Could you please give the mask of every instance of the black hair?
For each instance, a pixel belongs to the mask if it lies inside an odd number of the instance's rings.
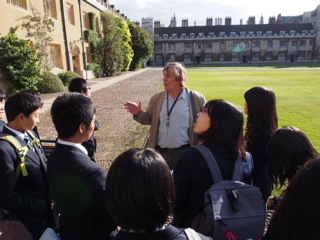
[[[110,168],[106,182],[106,204],[111,214],[118,225],[123,229],[139,231],[143,231],[149,233],[153,232],[157,227],[161,227],[170,221],[170,217],[172,217],[174,201],[174,185],[172,176],[169,167],[161,155],[152,149],[141,149],[135,148],[124,152],[118,156],[112,164]]]
[[[66,93],[56,98],[51,107],[51,112],[52,120],[56,129],[59,138],[68,138],[74,135],[78,127],[82,123],[89,127],[93,119],[95,112],[94,106],[90,98],[86,97],[86,96],[79,93]]]
[[[199,135],[200,138],[211,143],[216,147],[230,154],[235,161],[239,156],[243,157],[245,156],[245,152],[243,140],[243,126],[244,120],[242,112],[240,108],[231,103],[221,99],[217,99],[215,100],[211,100],[206,103],[204,107],[206,109],[211,121],[209,129]]]
[[[290,180],[295,174],[299,168],[305,164],[308,160],[320,155],[313,146],[305,134],[297,128],[290,126],[286,126],[277,130],[273,135],[270,140],[268,147],[268,173],[274,184],[280,188],[283,186],[286,180]]]
[[[81,93],[83,91],[87,90],[88,86],[87,88],[87,81],[85,79],[81,78],[73,78],[70,82],[68,88],[69,92],[74,92]]]
[[[247,106],[248,113],[247,116],[246,129],[245,138],[246,142],[250,141],[254,134],[258,132],[267,134],[270,136],[275,132],[278,127],[278,123],[276,105],[276,98],[274,92],[270,89],[263,87],[254,87],[245,92],[244,96]]]
[[[27,92],[22,91],[17,93],[16,93],[8,98],[5,103],[5,110],[7,121],[13,121],[18,115],[22,113],[27,117],[32,113],[38,109],[40,109],[43,105],[39,97],[37,97],[34,95]]]
[[[299,169],[295,175],[291,180],[287,188],[283,197],[280,201],[273,215],[267,231],[266,235],[272,237],[269,239],[288,239],[292,240],[319,239],[320,233],[319,223],[320,207],[320,190],[319,186],[320,178],[320,157],[307,162],[303,167]]]

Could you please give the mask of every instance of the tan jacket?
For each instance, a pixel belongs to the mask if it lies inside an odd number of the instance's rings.
[[[157,144],[158,133],[159,129],[159,116],[162,104],[166,94],[166,91],[161,91],[163,92],[158,93],[151,97],[148,107],[146,111],[141,111],[137,116],[133,116],[134,120],[144,125],[151,125],[149,139],[146,147],[155,148]],[[193,129],[194,129],[193,124],[196,119],[194,119],[193,114],[190,98],[190,90],[186,88],[189,101],[190,116],[189,123],[189,144],[192,146],[196,144],[195,135]],[[197,116],[197,113],[201,112],[204,106],[206,101],[204,96],[197,92],[192,91],[194,98],[196,112],[195,116]]]

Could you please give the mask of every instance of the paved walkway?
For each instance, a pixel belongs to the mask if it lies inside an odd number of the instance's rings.
[[[110,77],[104,79],[100,77],[98,81],[94,81],[95,83],[91,85],[90,84],[91,92],[91,93],[110,86],[117,82],[122,81],[128,78],[139,74],[147,70],[148,70],[148,68],[144,68],[136,71],[129,71],[122,74],[118,76]],[[41,110],[41,113],[45,113],[46,111],[50,110],[52,104],[56,97],[53,97],[42,101],[44,102],[43,106]]]

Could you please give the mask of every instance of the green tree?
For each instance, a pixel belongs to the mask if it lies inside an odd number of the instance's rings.
[[[128,23],[129,27],[132,37],[132,47],[134,54],[129,70],[136,70],[142,68],[144,63],[149,59],[152,54],[152,42],[149,35],[147,31],[146,31],[141,27],[129,21]]]
[[[123,68],[123,61],[124,63],[123,57],[121,44],[122,44],[121,33],[120,29],[118,28],[117,23],[114,16],[110,13],[102,12],[101,17],[103,27],[102,34],[102,40],[100,46],[100,57],[102,74],[108,76],[119,74]]]
[[[10,29],[9,33],[4,37],[0,37],[0,69],[4,76],[6,76],[9,86],[7,93],[10,94],[22,89],[32,89],[37,90],[36,84],[41,80],[40,69],[38,65],[38,59],[34,50],[31,49],[29,41],[25,40],[19,39],[16,34],[17,27]]]
[[[50,62],[49,59],[50,53],[49,48],[49,44],[52,40],[50,34],[54,29],[54,22],[46,15],[42,16],[36,8],[31,4],[31,15],[28,15],[22,18],[23,22],[21,26],[28,31],[26,37],[30,39],[34,43],[34,48],[39,59],[39,63],[42,70],[47,71],[54,67],[47,64]]]
[[[116,20],[118,26],[121,33],[121,38],[122,42],[121,44],[123,59],[123,67],[122,71],[128,71],[133,58],[133,50],[131,44],[131,35],[127,22],[125,21],[121,18],[117,17]]]
[[[99,53],[100,51],[99,46],[101,41],[101,37],[96,28],[96,22],[97,18],[95,14],[96,13],[90,12],[88,14],[89,16],[90,30],[85,30],[84,33],[84,37],[86,42],[89,42],[90,47],[91,51],[91,56],[93,63],[97,63],[99,60]]]

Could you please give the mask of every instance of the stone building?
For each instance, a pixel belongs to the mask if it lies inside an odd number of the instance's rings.
[[[320,59],[320,4],[314,11],[306,12],[299,16],[293,17],[285,17],[278,15],[277,19],[271,16],[267,24],[263,24],[264,21],[262,15],[258,25],[254,17],[250,15],[246,25],[231,25],[232,20],[231,17],[226,17],[224,26],[221,19],[215,19],[215,25],[212,25],[212,18],[207,18],[206,26],[188,26],[188,19],[182,19],[182,27],[173,27],[172,20],[169,27],[161,27],[160,21],[154,21],[154,53],[152,61],[156,65],[160,65],[167,61],[178,61],[187,64],[206,64],[229,63],[245,63],[249,62],[254,63],[301,62],[318,62]]]
[[[83,32],[89,29],[89,13],[94,13],[98,20],[97,23],[98,30],[101,26],[100,21],[100,13],[106,11],[113,13],[120,17],[126,18],[120,11],[115,9],[114,5],[109,5],[107,0],[1,0],[0,5],[1,12],[0,19],[0,30],[1,36],[5,36],[9,32],[9,28],[22,24],[22,18],[28,15],[32,15],[31,10],[33,6],[42,15],[48,15],[54,22],[54,31],[50,35],[53,39],[49,46],[50,50],[50,59],[48,64],[52,69],[52,71],[65,71],[70,70],[78,73],[85,78],[91,78],[90,71],[86,71],[86,65],[91,62],[90,52],[90,48],[89,44],[85,42]],[[17,32],[18,38],[26,39],[26,31],[20,28]],[[0,85],[0,87],[6,87]]]

